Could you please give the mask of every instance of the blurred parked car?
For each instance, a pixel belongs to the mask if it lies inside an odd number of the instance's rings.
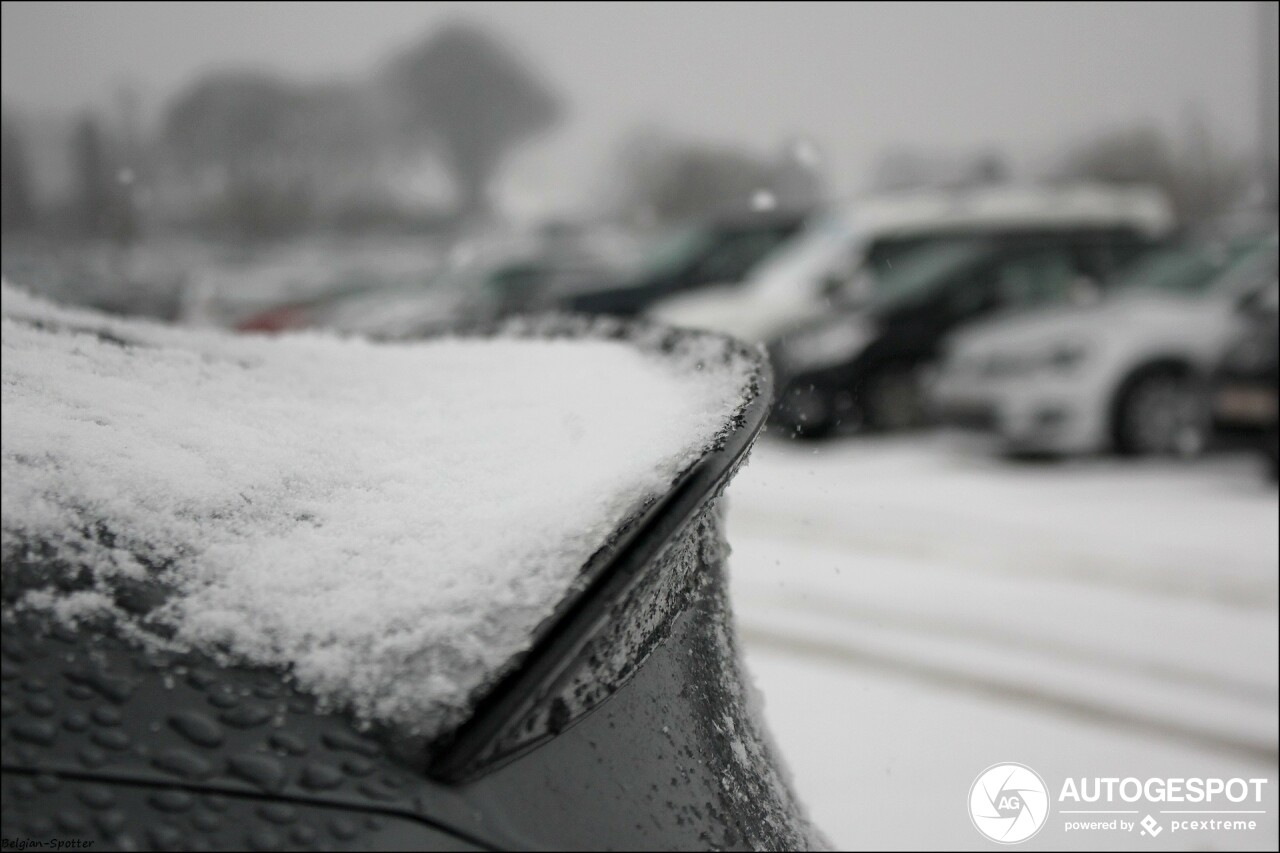
[[[444,263],[434,274],[409,281],[392,281],[379,286],[342,286],[312,297],[275,304],[247,316],[234,325],[237,330],[247,332],[270,332],[322,328],[354,333],[392,335],[408,329],[423,330],[454,325],[487,322],[517,313],[547,311],[563,296],[597,281],[613,269],[608,260],[578,252],[521,246],[505,251],[492,249],[480,257],[466,256]]]
[[[556,266],[532,257],[491,262],[475,262],[447,267],[421,282],[370,288],[341,289],[319,297],[277,305],[251,315],[234,326],[241,332],[275,332],[306,329],[329,329],[343,332],[387,336],[410,330],[424,331],[458,325],[492,321],[519,312],[545,310],[548,290],[571,287],[580,282],[598,279],[600,267]]]
[[[125,322],[51,307],[4,288],[4,602],[3,829],[6,838],[66,837],[118,849],[799,849],[818,844],[778,767],[740,671],[726,595],[718,496],[756,438],[768,398],[768,370],[754,352],[724,339],[618,325],[546,324],[489,337],[384,346],[311,335],[267,340]],[[543,459],[548,444],[585,452],[588,466],[557,455]],[[525,381],[542,366],[561,385]],[[493,417],[501,405],[515,405],[519,417]],[[422,553],[421,540],[451,546]],[[587,561],[556,567],[566,553]]]
[[[1278,327],[1280,291],[1274,282],[1244,308],[1242,327],[1227,349],[1214,374],[1213,387],[1213,414],[1218,427],[1248,433],[1268,461],[1270,474],[1274,480],[1278,476],[1277,386],[1280,381],[1280,334]]]
[[[291,310],[336,302],[370,292],[425,287],[444,266],[444,251],[439,242],[409,237],[381,238],[329,238],[260,245],[207,244],[201,254],[187,257],[188,277],[181,290],[182,308],[177,320],[185,325],[224,328],[261,326],[262,331],[275,330],[272,322],[279,321],[284,329]]]
[[[1174,225],[1168,201],[1155,190],[1071,184],[1065,187],[995,186],[956,190],[931,190],[867,197],[820,219],[750,275],[740,287],[715,288],[658,302],[650,313],[662,322],[683,327],[719,331],[753,342],[767,342],[797,325],[819,318],[832,307],[856,307],[873,298],[880,278],[886,275],[910,252],[941,242],[959,241],[973,236],[1012,237],[1021,234],[1067,229],[1121,232],[1146,241],[1165,236]]]
[[[1098,286],[1118,266],[1149,248],[1148,240],[1128,230],[1065,224],[1001,236],[952,237],[905,253],[879,275],[875,293],[862,309],[848,310],[796,327],[769,344],[780,390],[772,418],[786,433],[810,438],[825,436],[840,426],[898,430],[924,424],[927,412],[922,389],[922,374],[938,357],[943,337],[955,329],[994,313],[1067,300],[1095,298]]]
[[[668,297],[712,286],[729,286],[739,283],[761,263],[786,244],[801,228],[805,218],[798,214],[771,213],[690,227],[661,241],[639,268],[629,273],[623,281],[571,294],[560,302],[558,308],[572,312],[630,317],[638,315],[654,303]]]
[[[1237,308],[1276,278],[1277,244],[1274,234],[1269,237],[1173,246],[1141,259],[1120,277],[1110,295],[1095,305],[1058,308],[994,320],[956,335],[934,388],[935,402],[946,420],[994,432],[1011,452],[1079,453],[1112,450],[1122,454],[1195,454],[1205,446],[1208,426],[1204,382],[1238,325]]]

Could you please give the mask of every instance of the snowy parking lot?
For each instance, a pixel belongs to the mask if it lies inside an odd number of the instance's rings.
[[[1059,806],[1030,848],[1275,849],[1277,842],[1277,493],[1254,456],[1222,453],[1193,463],[1089,461],[1020,463],[993,457],[960,437],[941,435],[810,445],[763,439],[727,494],[733,598],[748,663],[764,696],[766,716],[812,817],[838,847],[990,847],[970,823],[965,801],[976,775],[997,762],[1021,762],[1040,772],[1054,796],[1066,777],[1266,777],[1270,780],[1253,832],[1169,832],[1157,840],[1134,831],[1068,831]],[[1123,805],[1131,822],[1147,815],[1139,804]]]

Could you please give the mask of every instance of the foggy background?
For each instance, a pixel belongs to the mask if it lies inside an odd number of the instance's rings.
[[[1277,159],[1277,3],[993,4],[22,3],[6,1],[0,11],[3,77],[3,273],[10,282],[60,300],[181,323],[267,332],[296,328],[385,329],[384,322],[465,319],[476,305],[523,311],[522,286],[543,276],[556,300],[590,286],[654,282],[630,271],[665,254],[651,241],[669,233],[702,239],[695,225],[771,216],[758,253],[731,276],[679,283],[723,291],[726,312],[768,250],[811,238],[810,223],[875,193],[926,188],[945,201],[974,188],[1065,186],[1080,181],[1160,189],[1177,222],[1161,241],[1211,233],[1224,222],[1248,222],[1251,237],[1274,248]],[[772,426],[727,494],[732,596],[746,655],[801,798],[838,847],[986,847],[962,808],[974,775],[997,761],[1024,761],[1045,776],[1267,776],[1272,779],[1261,830],[1247,837],[1162,836],[1169,847],[1276,847],[1278,579],[1277,494],[1255,447],[1131,460],[1100,453],[1053,461],[1016,461],[924,429],[843,436],[819,445],[785,441]],[[1043,834],[1028,847],[1150,846],[1151,839]]]
[[[408,139],[364,138],[331,138],[362,123],[355,113],[385,95],[388,68],[450,34],[483,39],[482,48],[514,63],[547,101],[547,108],[505,146],[487,181],[497,209],[514,217],[598,212],[621,203],[623,176],[654,150],[691,149],[768,168],[802,140],[816,155],[810,163],[822,194],[839,197],[870,188],[957,179],[990,172],[1018,179],[1110,170],[1110,177],[1146,177],[1173,169],[1211,173],[1210,187],[1184,193],[1233,195],[1275,147],[1274,47],[1268,63],[1260,34],[1274,29],[1274,4],[939,4],[922,6],[810,4],[376,4],[15,4],[3,6],[3,87],[6,133],[21,140],[33,204],[44,216],[85,187],[76,184],[73,139],[91,127],[105,159],[135,172],[146,218],[162,221],[191,214],[201,204],[170,188],[192,172],[173,124],[175,112],[203,88],[214,98],[234,78],[271,88],[276,98],[330,102],[295,120],[286,150],[365,170],[360,182],[313,173],[293,189],[329,203],[438,211],[456,200],[458,189],[440,152]],[[1186,205],[1213,208],[1221,201],[1196,199]],[[1102,148],[1109,163],[1088,162]],[[1258,77],[1271,68],[1270,90]],[[334,109],[353,110],[345,123]]]

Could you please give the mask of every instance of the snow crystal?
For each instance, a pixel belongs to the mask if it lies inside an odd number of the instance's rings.
[[[812,170],[816,170],[821,166],[822,160],[819,150],[814,141],[805,137],[794,139],[790,146],[790,152],[795,161]]]
[[[105,611],[127,628],[252,664],[288,668],[301,686],[366,718],[387,719],[433,737],[462,720],[471,702],[525,650],[538,627],[573,588],[587,559],[627,520],[699,458],[734,423],[759,363],[724,339],[651,336],[649,343],[602,338],[506,336],[381,343],[319,335],[253,338],[127,321],[53,306],[3,286],[3,544],[6,585],[22,556],[39,552],[44,569],[90,579],[77,593],[51,581],[19,602],[71,619]],[[150,577],[167,591],[167,600],[145,617],[133,617],[112,603],[113,583]]]
[[[761,189],[754,192],[751,199],[751,206],[753,211],[770,211],[776,209],[778,205],[777,198],[771,191]]]

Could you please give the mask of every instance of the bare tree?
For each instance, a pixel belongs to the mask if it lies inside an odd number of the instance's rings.
[[[265,180],[286,170],[292,158],[296,155],[303,138],[300,116],[306,98],[298,86],[271,76],[252,72],[232,72],[205,77],[171,103],[166,112],[164,123],[165,140],[180,166],[191,172],[213,170],[232,181]]]
[[[306,88],[271,76],[252,72],[233,72],[204,78],[168,106],[164,121],[164,137],[170,155],[196,188],[214,187],[212,198],[197,202],[210,225],[234,229],[244,238],[274,237],[294,231],[310,220],[312,191],[310,176],[312,159],[307,155],[315,143],[308,126],[310,102]]]
[[[30,164],[24,139],[15,116],[6,111],[0,119],[0,230],[7,233],[29,229],[35,224],[36,214],[33,196]]]
[[[72,145],[72,153],[77,205],[81,227],[84,233],[91,236],[102,236],[110,230],[113,203],[110,170],[106,145],[98,120],[92,116],[86,115],[80,118],[75,127]]]
[[[871,188],[877,191],[899,191],[929,188],[957,188],[996,184],[1010,180],[1011,170],[1004,154],[995,147],[970,151],[929,151],[903,146],[896,146],[883,151],[871,169]]]
[[[482,216],[489,210],[489,187],[505,156],[521,142],[551,126],[561,113],[559,101],[526,67],[490,36],[470,25],[454,23],[391,61],[383,80],[399,108],[407,130],[434,145],[454,179],[461,214],[466,217]]]
[[[641,131],[624,141],[619,154],[618,208],[633,219],[666,222],[735,215],[766,209],[802,211],[814,206],[822,197],[822,184],[811,144],[785,146],[776,157],[765,158],[728,146],[687,142],[650,131]]]
[[[1175,146],[1159,129],[1149,126],[1135,126],[1110,131],[1078,144],[1068,153],[1058,173],[1059,177],[1125,184],[1145,184],[1161,188],[1168,197],[1180,221],[1189,225],[1201,224],[1226,213],[1241,200],[1248,185],[1248,169],[1245,161],[1216,144],[1208,126],[1197,113],[1188,116],[1183,143]]]

